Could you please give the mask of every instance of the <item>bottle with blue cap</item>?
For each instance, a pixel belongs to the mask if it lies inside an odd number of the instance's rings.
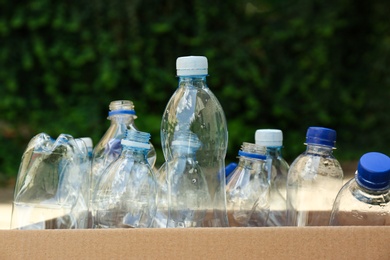
[[[287,225],[292,226],[325,226],[329,225],[330,216],[334,201],[343,184],[343,171],[340,164],[333,154],[333,149],[335,148],[336,136],[336,131],[332,129],[321,127],[309,127],[306,136],[306,151],[296,158],[291,165],[289,171],[287,181]]]
[[[216,97],[209,88],[206,82],[206,77],[208,73],[208,62],[206,57],[202,56],[188,56],[184,57],[179,57],[176,62],[177,74],[179,81],[178,87],[170,99],[162,116],[161,129],[161,141],[163,153],[167,164],[174,159],[174,154],[175,138],[179,136],[177,132],[190,132],[195,135],[200,145],[195,154],[197,163],[202,170],[207,184],[210,201],[204,205],[206,208],[206,215],[203,219],[202,226],[215,227],[228,226],[226,210],[225,185],[225,159],[228,141],[227,125],[225,115],[221,105]],[[171,193],[168,195],[172,202],[178,194]],[[168,185],[173,185],[173,179],[168,179]],[[167,191],[175,192],[174,187],[170,187]],[[169,178],[174,176],[170,174]],[[183,180],[179,178],[176,180]]]
[[[127,129],[137,130],[134,121],[137,117],[134,108],[133,102],[129,100],[117,100],[111,102],[109,106],[108,120],[110,120],[111,124],[101,139],[93,149],[92,169],[91,188],[91,194],[92,194],[97,182],[102,174],[108,166],[120,156],[122,150],[121,141],[124,137]],[[150,148],[148,154],[148,158],[149,164],[153,167],[156,160],[156,154],[153,146],[150,142]]]
[[[355,176],[345,184],[338,194],[333,207],[329,225],[338,226],[344,225],[355,226],[390,226],[390,159],[387,155],[377,152],[370,152],[365,154],[360,158]]]
[[[267,156],[271,165],[269,166],[270,170],[268,176],[268,180],[270,184],[270,196],[269,200],[270,208],[268,220],[266,226],[286,226],[287,205],[286,200],[287,195],[286,188],[289,165],[282,156],[283,140],[283,132],[279,129],[258,129],[255,133],[255,141],[257,145],[266,147],[267,151]]]
[[[92,201],[93,228],[146,228],[150,226],[156,211],[157,184],[154,173],[147,159],[147,155],[150,149],[150,134],[132,129],[127,129],[125,138],[121,140],[122,150],[120,157],[111,164],[103,173],[97,184],[93,194]]]
[[[268,181],[268,177],[270,168],[267,165],[266,147],[260,145],[244,142],[241,147],[241,149],[238,153],[238,157],[239,161],[238,165],[232,173],[229,181],[226,187],[226,195],[229,220],[229,226],[234,227],[261,226],[266,226],[269,211],[269,196],[270,186]]]

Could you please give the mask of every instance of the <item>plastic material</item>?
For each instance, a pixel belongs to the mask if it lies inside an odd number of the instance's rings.
[[[151,223],[156,212],[156,206],[157,184],[153,171],[147,160],[147,155],[149,151],[149,142],[150,134],[131,129],[127,129],[125,138],[122,142],[123,149],[120,157],[109,166],[103,173],[96,186],[92,199],[93,228],[133,228],[150,227]]]
[[[74,139],[71,135],[62,134],[55,140],[45,133],[41,133],[32,138],[27,147],[22,158],[15,188],[11,224],[11,229],[64,229],[87,228],[88,219],[89,181],[91,163],[88,151],[92,148],[86,146],[85,142],[81,139]],[[92,144],[87,141],[89,146]]]
[[[336,134],[334,130],[316,127],[308,129],[307,147],[306,151],[296,158],[290,167],[287,180],[287,205],[288,209],[287,216],[287,225],[292,226],[325,226],[329,224],[330,214],[335,198],[343,183],[343,172],[339,162],[333,155],[332,151],[335,141]],[[320,211],[329,212],[326,214],[320,214]]]
[[[371,152],[363,155],[360,159],[355,177],[348,181],[339,192],[334,203],[330,220],[330,225],[377,226],[390,226],[390,192],[389,188],[390,180],[390,158],[386,155],[375,152]]]
[[[207,75],[208,73],[208,61],[206,57],[202,56],[189,56],[185,57],[179,57],[176,62],[177,74],[177,76],[190,76],[203,75]]]
[[[271,165],[269,166],[271,170],[269,173],[268,180],[271,186],[270,189],[270,199],[269,197],[270,210],[268,220],[266,226],[286,226],[287,208],[287,204],[286,199],[287,195],[286,186],[289,167],[288,163],[284,159],[282,155],[283,135],[282,131],[278,129],[260,129],[256,131],[255,136],[256,144],[268,147],[267,148],[267,157],[270,159]]]
[[[226,189],[227,209],[230,217],[229,220],[229,225],[233,227],[242,226],[240,227],[253,226],[266,226],[269,210],[269,189],[268,174],[269,176],[266,160],[266,148],[258,145],[244,142],[239,153],[239,164],[232,173],[229,181],[227,184]]]
[[[202,226],[227,226],[226,204],[225,193],[225,159],[228,141],[227,125],[225,115],[221,106],[215,95],[211,92],[206,83],[206,75],[195,75],[187,71],[198,71],[204,64],[205,57],[180,57],[177,62],[178,64],[179,86],[169,101],[163,114],[161,125],[161,138],[162,148],[165,159],[168,164],[176,158],[173,155],[173,148],[178,133],[186,133],[190,132],[189,136],[195,135],[199,141],[199,147],[194,155],[198,166],[202,169],[206,182],[210,199],[206,205],[207,215],[204,219]],[[170,176],[178,181],[185,181],[179,177]],[[170,193],[171,200],[178,196],[174,193]],[[172,179],[168,180],[168,186],[174,184]],[[185,67],[186,74],[179,72]],[[175,187],[171,187],[167,191],[174,191]],[[202,66],[196,62],[201,61]],[[180,142],[185,142],[188,140],[183,140]]]

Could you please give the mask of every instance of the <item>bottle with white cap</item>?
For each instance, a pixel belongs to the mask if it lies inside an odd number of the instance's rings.
[[[309,127],[306,136],[306,151],[296,158],[290,166],[287,181],[287,225],[292,226],[329,226],[330,214],[336,197],[343,184],[343,171],[340,164],[333,154],[333,149],[335,148],[336,136],[336,131],[332,129],[321,127]]]
[[[206,207],[206,215],[203,219],[202,226],[228,226],[226,211],[225,186],[225,161],[228,139],[227,125],[225,115],[221,105],[218,100],[208,87],[206,83],[206,77],[208,73],[208,62],[206,57],[200,56],[188,56],[186,57],[179,57],[176,62],[177,72],[179,79],[179,83],[177,89],[170,99],[162,116],[161,131],[161,138],[162,148],[167,164],[173,159],[173,143],[178,132],[190,132],[197,136],[200,145],[195,154],[197,163],[202,169],[204,174],[208,189],[210,200]],[[168,179],[167,185],[173,185],[172,179]],[[171,193],[169,196],[174,197],[179,195]],[[172,186],[169,190],[173,192]]]
[[[355,176],[345,184],[338,194],[333,207],[329,225],[338,226],[344,225],[355,226],[390,226],[390,158],[384,154],[376,152],[370,152],[365,154],[360,158]]]
[[[91,194],[92,194],[97,182],[102,174],[108,166],[120,156],[122,150],[121,141],[124,137],[127,129],[132,129],[137,130],[134,121],[137,118],[133,102],[129,100],[117,100],[111,102],[109,106],[108,118],[111,122],[109,127],[101,139],[97,144],[93,150],[91,186]],[[156,158],[156,154],[153,145],[150,143],[151,147],[148,153],[148,160],[153,169]]]
[[[120,142],[123,147],[120,157],[109,166],[103,173],[97,184],[93,194],[92,201],[93,228],[146,228],[150,226],[156,211],[157,184],[154,173],[150,165],[147,160],[147,155],[150,149],[150,145],[149,141],[150,137],[150,133],[141,132],[131,129],[127,129],[125,138]]]
[[[283,141],[283,132],[278,129],[258,129],[255,134],[255,141],[257,145],[266,147],[267,151],[267,156],[270,160],[267,162],[271,163],[268,178],[270,185],[270,199],[269,197],[270,210],[268,220],[265,226],[285,226],[286,224],[287,207],[286,200],[287,194],[286,190],[287,178],[289,167],[288,163],[285,160],[282,155]]]

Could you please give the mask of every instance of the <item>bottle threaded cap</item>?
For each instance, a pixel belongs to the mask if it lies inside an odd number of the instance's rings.
[[[326,146],[335,147],[336,139],[336,131],[332,129],[321,127],[309,127],[307,131],[306,138],[306,144],[317,144]]]
[[[281,147],[283,144],[283,134],[281,130],[277,129],[257,129],[255,133],[255,141],[257,145],[268,147]]]
[[[176,62],[177,76],[190,76],[203,75],[207,75],[208,73],[208,61],[206,57],[202,56],[183,56],[185,57],[181,57],[177,58]]]
[[[371,152],[363,155],[359,160],[357,172],[356,176],[356,180],[358,184],[370,190],[386,190],[390,188],[390,157],[384,154],[377,152]]]

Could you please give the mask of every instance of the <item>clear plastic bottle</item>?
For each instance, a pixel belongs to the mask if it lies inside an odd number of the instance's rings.
[[[226,187],[227,206],[229,219],[229,225],[232,227],[242,226],[240,227],[253,226],[264,226],[267,221],[269,210],[269,196],[270,186],[268,181],[269,169],[267,165],[266,148],[255,144],[244,142],[238,154],[239,161],[238,165],[231,174],[231,177]]]
[[[365,154],[360,158],[355,176],[345,184],[338,194],[334,204],[330,220],[330,225],[337,226],[345,225],[354,226],[390,226],[390,158],[386,155],[376,152],[371,152]]]
[[[272,164],[270,167],[272,169],[269,172],[268,180],[270,184],[270,197],[269,201],[270,205],[270,210],[268,220],[266,226],[286,226],[287,208],[287,201],[286,203],[287,193],[286,189],[289,166],[282,156],[283,140],[283,134],[281,130],[277,129],[258,129],[255,134],[255,141],[257,145],[264,146],[267,148],[267,156]]]
[[[205,176],[211,201],[207,206],[207,213],[202,226],[228,226],[226,213],[225,182],[225,159],[228,141],[227,125],[225,115],[221,106],[215,95],[211,92],[206,83],[206,77],[208,73],[208,65],[206,57],[196,56],[189,56],[177,58],[177,74],[179,78],[179,86],[169,101],[163,114],[161,126],[161,135],[162,149],[167,163],[173,159],[172,143],[176,132],[191,132],[195,134],[200,141],[201,145],[196,154],[197,163],[202,170]]]
[[[32,138],[27,147],[23,155],[20,166],[15,187],[11,224],[11,229],[64,229],[87,228],[87,221],[89,186],[90,158],[88,155],[88,145],[92,145],[92,141],[88,138],[79,139],[75,139],[71,136],[66,134],[61,134],[57,139],[53,139],[45,133],[41,133]]]
[[[292,226],[325,226],[329,225],[330,214],[337,194],[343,184],[343,171],[339,162],[333,155],[333,150],[335,147],[336,135],[336,131],[328,128],[318,127],[309,127],[307,131],[306,140],[307,150],[296,158],[291,165],[289,170],[287,182],[287,225]]]
[[[231,163],[229,163],[225,168],[226,183],[228,183],[231,177],[232,172],[235,170],[238,165],[237,163],[233,162]]]
[[[147,155],[150,149],[150,145],[149,141],[150,137],[149,133],[140,132],[132,129],[127,129],[125,138],[121,142],[123,148],[120,157],[109,166],[103,173],[96,186],[92,200],[93,228],[143,228],[150,227],[153,218],[156,212],[156,206],[157,184],[153,171],[147,160]]]
[[[137,117],[135,113],[133,102],[128,100],[119,100],[110,102],[109,109],[108,118],[111,122],[110,126],[93,150],[92,168],[91,189],[91,195],[95,186],[101,175],[109,165],[119,157],[122,150],[121,141],[124,137],[127,129],[137,130],[134,121]],[[148,161],[153,169],[156,159],[156,154],[153,146],[150,142],[151,147],[148,153]]]

